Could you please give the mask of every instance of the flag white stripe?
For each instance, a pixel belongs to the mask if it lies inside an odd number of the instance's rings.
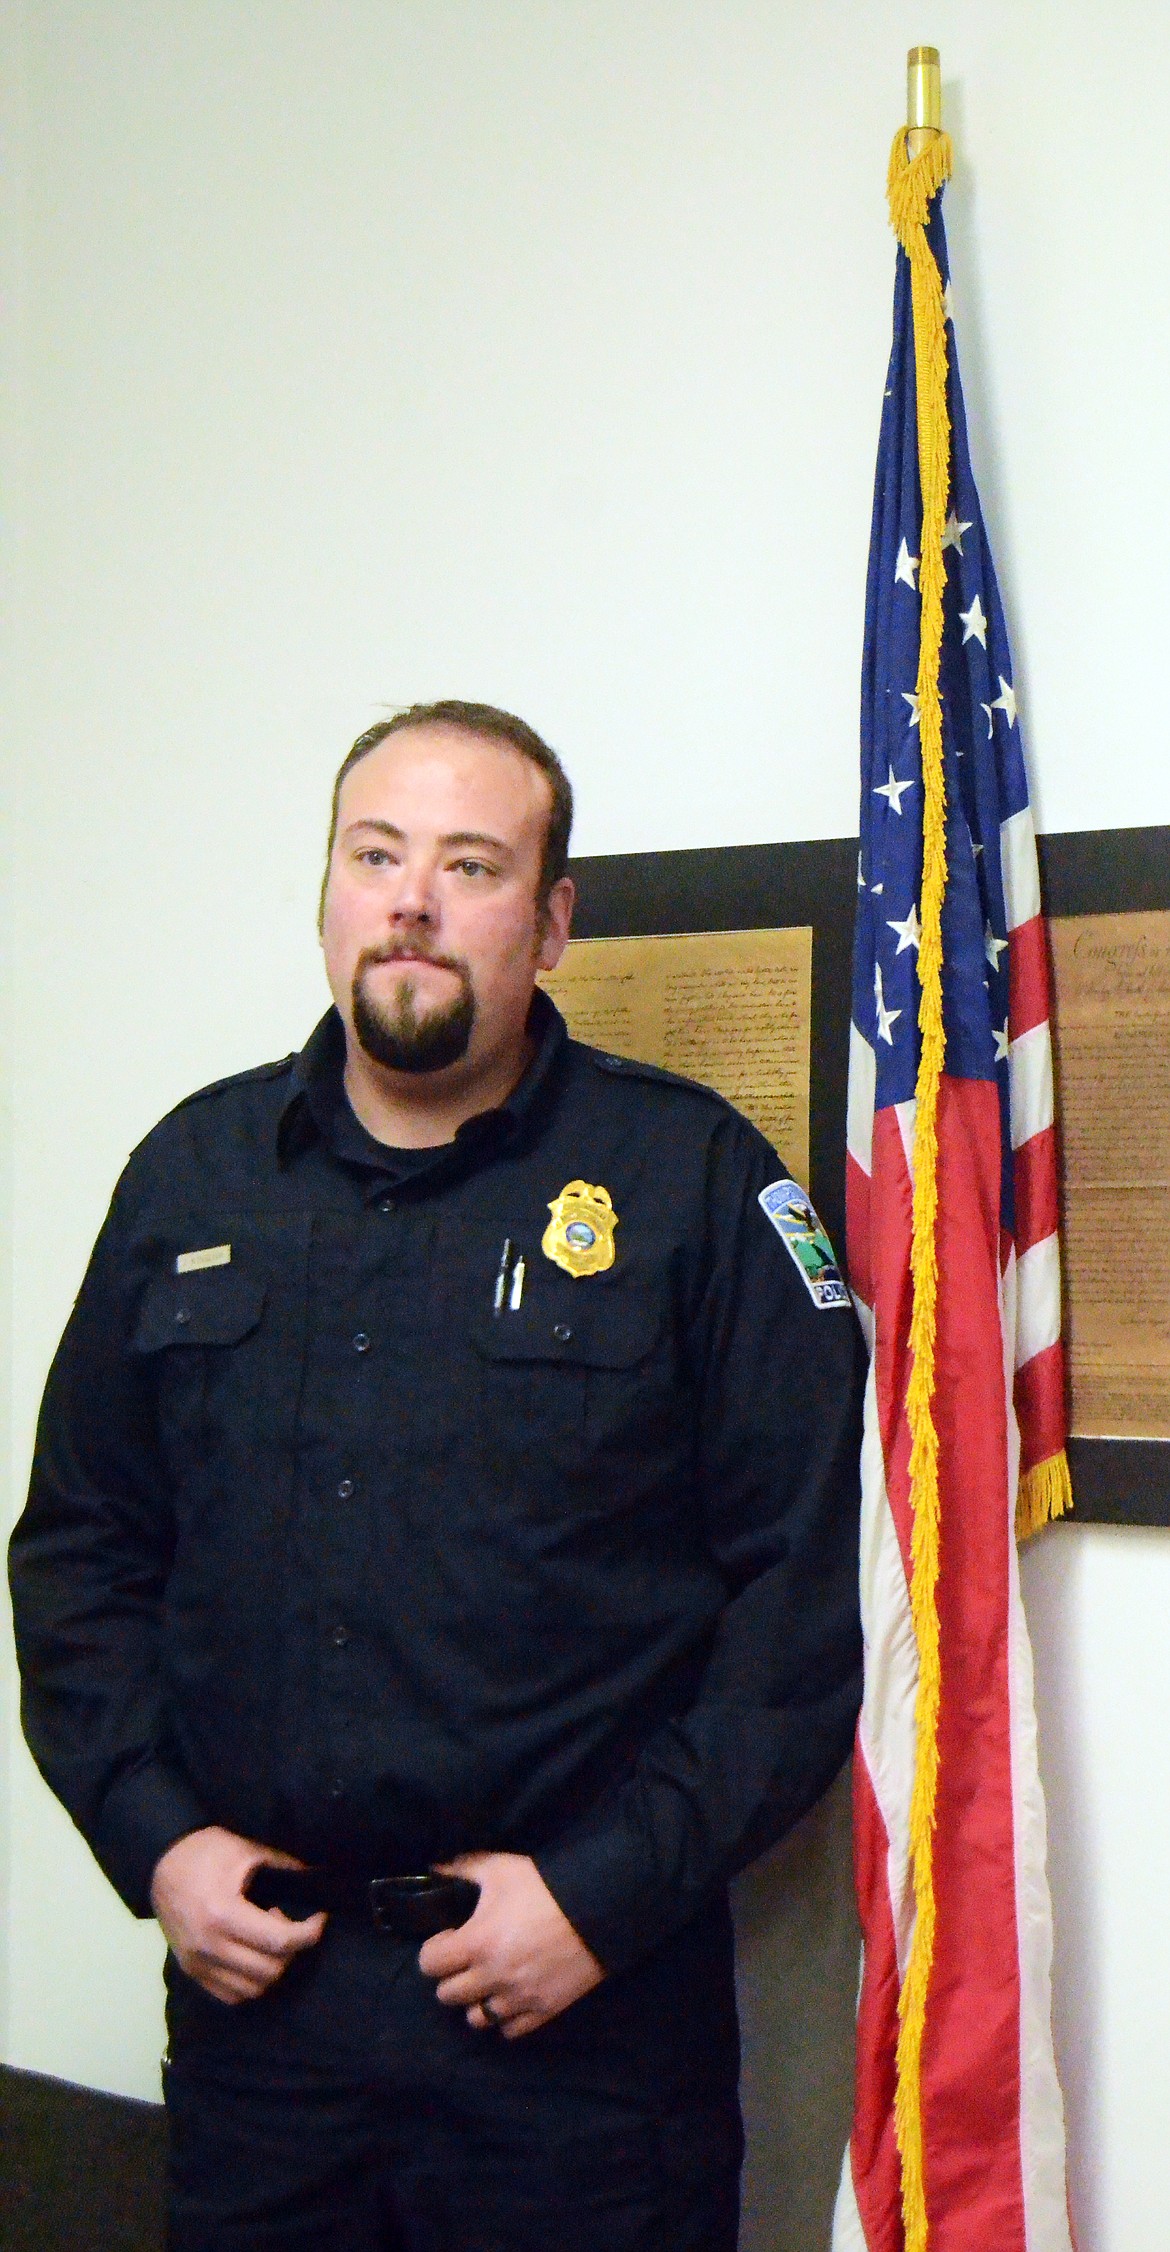
[[[846,2144],[832,2222],[832,2252],[867,2252],[866,2240],[858,2206],[852,2172],[852,2157],[851,2144]]]
[[[1039,875],[1033,818],[1030,806],[1025,806],[1021,811],[1002,822],[1000,828],[1001,861],[1007,928],[1010,932],[1041,913]]]
[[[1047,1839],[1045,1806],[1038,1764],[1032,1655],[1019,1586],[1018,1562],[1013,1539],[1010,1565],[1013,1583],[1009,1625],[1009,1665],[1018,1937],[1020,1966],[1020,2140],[1028,2252],[1071,2252],[1066,2193],[1065,2119],[1052,2038],[1052,1921],[1046,1869]]]
[[[1018,1327],[1017,1278],[1009,1266],[1003,1285],[1004,1380],[1009,1438],[1007,1491],[1009,1572],[1008,1613],[1009,1740],[1011,1757],[1017,1941],[1019,1973],[1020,2156],[1027,2252],[1072,2252],[1066,2193],[1065,2121],[1051,2032],[1052,1921],[1046,1869],[1046,1813],[1039,1768],[1032,1654],[1021,1592],[1014,1523],[1019,1470],[1019,1438],[1012,1406],[1013,1375],[1010,1339]]]
[[[913,1929],[913,1895],[910,1866],[909,1823],[915,1759],[915,1707],[919,1666],[906,1573],[887,1494],[876,1395],[876,1371],[870,1361],[863,1438],[860,1585],[862,1622],[865,1645],[864,1694],[858,1737],[888,1842],[887,1873],[891,1912],[900,1974],[904,1975]]]
[[[1046,1019],[1011,1043],[1008,1052],[1012,1148],[1016,1149],[1053,1123],[1054,1107],[1051,1041]]]
[[[912,1099],[894,1105],[902,1142],[909,1180],[913,1185],[914,1177],[914,1148],[916,1125],[916,1099]]]
[[[849,1154],[868,1177],[872,1175],[872,1150],[874,1111],[876,1096],[876,1060],[873,1048],[851,1020],[847,1100],[846,1141]]]
[[[1015,1367],[1020,1368],[1035,1355],[1056,1343],[1061,1335],[1061,1283],[1059,1238],[1055,1232],[1019,1256],[1016,1265]]]

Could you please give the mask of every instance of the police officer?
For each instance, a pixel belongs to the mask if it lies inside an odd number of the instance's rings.
[[[129,1908],[156,1915],[167,1937],[172,2244],[178,2251],[733,2252],[741,2142],[727,1878],[811,1806],[847,1755],[859,1697],[856,1541],[861,1350],[847,1295],[831,1263],[801,1264],[806,1204],[759,1133],[709,1090],[575,1044],[534,977],[557,963],[570,929],[569,786],[557,759],[523,722],[489,707],[450,702],[411,709],[360,737],[338,775],[320,924],[334,1006],[300,1054],[195,1094],[147,1136],[124,1172],[50,1375],[12,1568],[28,1741]]]

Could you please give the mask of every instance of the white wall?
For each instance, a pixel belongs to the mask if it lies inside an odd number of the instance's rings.
[[[857,679],[868,516],[893,275],[882,185],[911,40],[938,42],[959,163],[947,206],[974,454],[1009,609],[1041,824],[1049,829],[1170,821],[1164,710],[1170,174],[1161,159],[1170,20],[1151,0],[905,7],[900,0],[490,0],[7,0],[1,19],[6,516],[0,534],[14,940],[0,994],[11,1109],[2,1147],[16,1317],[8,1335],[10,1512],[19,1505],[40,1381],[127,1147],[190,1085],[299,1044],[323,996],[311,920],[327,781],[347,740],[386,702],[453,692],[514,704],[561,746],[580,787],[579,850],[604,851],[846,833],[855,828]],[[1160,2125],[1170,2107],[1170,2059],[1162,2033],[1169,1840],[1160,1789],[1170,1735],[1170,1551],[1163,1536],[1083,1529],[1050,1536],[1027,1561],[1051,1799],[1062,2035],[1083,2252],[1161,2252]],[[34,1775],[10,1729],[7,2055],[13,2062],[141,2094],[157,2085],[156,1934],[130,1925]]]

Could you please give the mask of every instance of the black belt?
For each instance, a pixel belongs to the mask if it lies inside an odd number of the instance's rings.
[[[422,1940],[439,1931],[458,1927],[469,1919],[479,1900],[479,1886],[468,1879],[433,1873],[362,1878],[326,1868],[291,1869],[263,1863],[248,1884],[248,1896],[259,1908],[277,1908],[293,1920],[302,1920],[318,1912],[367,1914],[378,1930],[400,1938]]]

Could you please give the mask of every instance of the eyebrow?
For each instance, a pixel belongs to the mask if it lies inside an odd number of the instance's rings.
[[[504,840],[487,833],[466,831],[447,834],[438,839],[440,846],[447,849],[470,846],[486,847],[508,857],[513,857],[513,850]],[[371,831],[399,842],[406,842],[406,832],[394,824],[380,818],[368,817],[349,824],[344,833],[348,836],[362,830]]]

